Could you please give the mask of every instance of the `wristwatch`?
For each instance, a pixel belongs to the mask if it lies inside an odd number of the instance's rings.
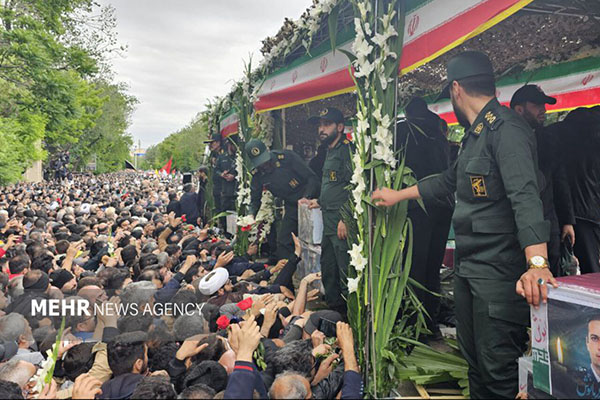
[[[549,267],[549,265],[548,261],[545,257],[541,256],[533,256],[528,260],[527,265],[529,269],[544,269]]]

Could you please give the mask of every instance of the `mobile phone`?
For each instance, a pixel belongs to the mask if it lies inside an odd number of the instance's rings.
[[[319,330],[320,331],[326,336],[324,337],[335,337],[337,336],[337,332],[336,323],[332,321],[322,317],[320,317]]]

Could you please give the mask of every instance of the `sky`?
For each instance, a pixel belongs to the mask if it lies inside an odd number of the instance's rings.
[[[297,20],[304,10],[313,3],[309,0],[100,0],[101,5],[111,4],[116,10],[118,41],[129,47],[124,58],[114,58],[112,62],[117,81],[128,83],[130,88],[129,92],[139,100],[129,131],[133,136],[136,144],[141,140],[142,148],[158,143],[171,133],[175,132],[189,123],[196,114],[204,109],[206,102],[216,96],[226,95],[235,80],[239,80],[243,74],[243,62],[253,53],[253,65],[262,58],[260,52],[261,40],[277,33],[285,17]]]

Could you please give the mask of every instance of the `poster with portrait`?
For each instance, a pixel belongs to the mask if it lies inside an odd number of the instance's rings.
[[[532,331],[532,338],[535,342],[536,336],[548,336],[545,340],[549,378],[548,386],[544,384],[545,376],[541,374],[535,377],[536,367],[536,361],[534,356],[534,378],[536,387],[545,391],[556,398],[571,398],[594,399],[600,398],[600,293],[589,288],[565,285],[555,290],[551,290],[546,310],[546,323],[541,325],[541,330]],[[538,367],[543,364],[543,357],[537,357]],[[538,368],[538,372],[544,369]]]

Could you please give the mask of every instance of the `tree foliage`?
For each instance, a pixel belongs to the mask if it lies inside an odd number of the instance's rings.
[[[110,31],[114,26],[114,15],[107,11],[101,13],[95,29],[92,10],[99,6],[92,0],[0,0],[0,138],[3,144],[0,154],[0,184],[5,184],[19,179],[26,168],[35,160],[42,159],[50,152],[82,147],[78,141],[108,131],[102,119],[103,111],[110,114],[103,119],[109,119],[117,113],[127,120],[133,104],[130,100],[116,101],[107,84],[98,83],[99,67],[104,60],[103,55],[116,50]],[[109,137],[95,142],[87,141],[89,151],[103,150],[92,146],[106,145],[106,140],[112,141],[125,149],[131,144],[124,133],[126,126],[122,125],[111,133],[117,132],[122,138]],[[122,152],[113,152],[109,165],[114,164],[116,157],[123,156]],[[118,112],[110,108],[116,104],[122,107]],[[97,38],[107,37],[105,41]],[[90,34],[95,30],[97,35]]]
[[[74,167],[79,170],[84,169],[88,162],[95,158],[96,164],[96,172],[102,173],[123,169],[123,161],[130,159],[129,149],[133,146],[133,139],[126,131],[130,123],[130,117],[138,100],[127,93],[127,87],[123,84],[112,84],[102,81],[97,81],[94,86],[99,93],[102,103],[100,116],[96,119],[94,127],[85,130],[70,152],[75,155]]]
[[[205,146],[204,142],[208,136],[208,125],[206,119],[199,114],[185,127],[178,131],[170,135],[158,144],[147,149],[145,158],[139,167],[143,169],[160,169],[171,157],[173,160],[173,167],[181,172],[187,172],[195,170],[200,166],[203,161]]]

